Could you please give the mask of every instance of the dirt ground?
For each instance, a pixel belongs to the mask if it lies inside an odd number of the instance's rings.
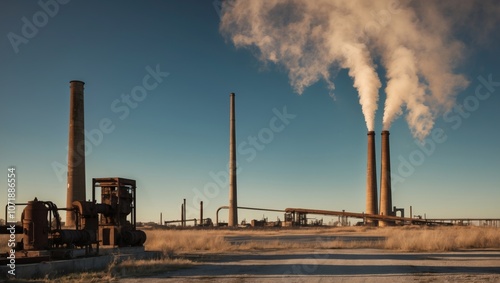
[[[151,283],[162,282],[322,282],[368,282],[399,282],[500,282],[500,251],[486,250],[434,253],[405,253],[374,249],[312,249],[307,250],[239,252],[201,258],[199,264],[187,269],[183,269],[138,279],[121,279],[120,282],[141,282],[145,280]]]

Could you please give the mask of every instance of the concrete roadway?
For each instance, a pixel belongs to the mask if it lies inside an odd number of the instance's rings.
[[[274,282],[344,282],[363,283],[382,282],[386,283],[413,282],[500,282],[500,251],[483,250],[437,253],[405,253],[374,249],[294,249],[288,250],[243,251],[213,256],[202,255],[200,262],[191,268],[177,270],[139,279],[120,279],[120,282],[134,283],[146,280],[150,283],[171,282]],[[269,236],[231,236],[227,239],[233,243],[241,243],[249,241],[289,241],[306,242],[340,240],[347,241],[354,241],[379,240],[379,237],[324,235],[273,235]]]

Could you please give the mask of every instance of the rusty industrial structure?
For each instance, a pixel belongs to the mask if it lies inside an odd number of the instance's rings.
[[[92,202],[78,202],[81,206],[83,203],[87,206],[86,215],[82,214],[84,222],[81,223],[84,224],[89,216],[92,219],[95,215],[94,210],[101,214],[98,222],[99,238],[103,245],[116,246],[132,246],[141,245],[146,241],[146,236],[144,232],[136,229],[136,180],[121,178],[95,178],[91,180],[93,184],[92,195]],[[95,198],[98,187],[101,191],[101,210],[96,210],[98,206]],[[78,207],[80,211],[84,209]]]
[[[67,188],[67,198],[66,207],[71,207],[73,202],[77,200],[86,200],[86,193],[85,189],[86,185],[85,178],[85,147],[84,112],[84,82],[75,80],[72,81],[70,81],[70,107],[69,130],[68,155]],[[70,210],[66,214],[66,226],[71,227],[75,227],[75,220],[74,215]]]
[[[160,225],[165,225],[176,224],[178,223],[180,227],[187,227],[187,222],[193,222],[195,227],[196,226],[207,227],[212,227],[213,225],[211,218],[204,218],[203,213],[204,208],[203,207],[203,201],[200,201],[200,217],[199,219],[195,218],[188,219],[187,220],[185,206],[186,208],[186,199],[183,199],[183,203],[181,205],[181,216],[180,220],[168,220],[164,221],[160,220]]]
[[[229,145],[230,149],[229,160],[229,215],[228,226],[233,227],[238,226],[238,215],[237,194],[236,159],[236,133],[235,124],[235,94],[231,92],[230,97],[230,138]]]
[[[93,178],[92,201],[78,200],[73,202],[70,208],[59,208],[50,201],[40,201],[36,198],[28,203],[19,205],[26,205],[21,216],[23,240],[18,244],[18,249],[25,251],[35,251],[45,250],[50,251],[51,257],[66,256],[73,253],[75,249],[82,249],[81,255],[97,255],[100,246],[117,247],[142,246],[146,239],[146,234],[142,231],[136,229],[136,189],[135,180],[120,178]],[[59,214],[60,209],[74,214],[75,224],[75,229],[63,229]],[[96,192],[97,188],[101,188],[101,203],[97,203]]]
[[[367,135],[368,139],[367,152],[367,173],[366,196],[366,214],[378,214],[377,180],[376,171],[376,165],[375,142],[375,131],[369,131]]]

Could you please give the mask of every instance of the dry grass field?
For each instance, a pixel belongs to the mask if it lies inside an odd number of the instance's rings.
[[[107,282],[130,277],[140,277],[147,274],[152,274],[189,267],[197,264],[197,259],[193,261],[193,255],[203,255],[201,259],[210,257],[210,255],[221,256],[225,254],[238,253],[270,252],[275,251],[279,252],[294,251],[309,249],[376,249],[394,252],[444,252],[477,249],[500,249],[500,228],[466,226],[446,227],[428,227],[409,226],[380,228],[366,227],[357,227],[274,229],[151,229],[146,230],[147,238],[145,245],[146,250],[161,251],[165,258],[161,260],[145,261],[128,261],[111,264],[106,271],[78,274],[72,274],[56,279],[47,279],[30,282]],[[4,253],[7,249],[7,235],[0,235],[1,249]],[[301,241],[304,237],[314,241]]]
[[[171,256],[177,254],[203,252],[221,253],[234,251],[280,249],[320,248],[329,249],[354,248],[368,248],[385,249],[394,251],[415,252],[437,252],[470,249],[500,248],[500,228],[466,226],[446,227],[427,227],[409,226],[407,227],[391,227],[381,228],[359,227],[290,229],[279,230],[275,229],[269,230],[262,229],[210,230],[146,230],[148,238],[145,245],[147,250],[158,250],[163,252],[165,256]],[[311,235],[332,236],[332,240],[320,240],[312,242],[282,241],[273,240],[272,236],[285,235]],[[382,240],[350,241],[338,240],[336,236],[361,236],[383,238]],[[256,237],[259,241],[250,240],[240,244],[229,243],[228,238],[237,236]],[[271,239],[265,242],[266,237]]]
[[[413,252],[433,252],[454,251],[468,249],[500,249],[500,228],[476,227],[471,226],[461,227],[457,227],[413,228],[390,228],[385,232],[387,238],[384,244],[384,249]]]

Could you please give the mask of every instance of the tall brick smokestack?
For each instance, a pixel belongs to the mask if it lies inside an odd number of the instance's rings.
[[[367,135],[368,136],[367,157],[367,172],[366,195],[366,214],[378,214],[378,200],[377,187],[376,164],[375,141],[375,131],[369,131]]]
[[[381,169],[380,202],[380,214],[383,215],[388,216],[392,215],[392,203],[391,180],[390,152],[389,139],[389,131],[382,131],[381,150]],[[379,221],[379,226],[387,226],[393,223],[389,221]]]
[[[237,196],[237,188],[236,165],[236,149],[235,126],[235,94],[231,92],[230,97],[230,142],[229,173],[229,214],[228,227],[234,227],[238,226]]]
[[[68,157],[67,188],[67,202],[66,207],[71,208],[74,200],[86,200],[85,165],[85,144],[84,121],[84,82],[83,81],[70,81],[70,111],[69,134]],[[70,227],[75,226],[75,216],[73,212],[67,210],[66,217],[66,226]]]

